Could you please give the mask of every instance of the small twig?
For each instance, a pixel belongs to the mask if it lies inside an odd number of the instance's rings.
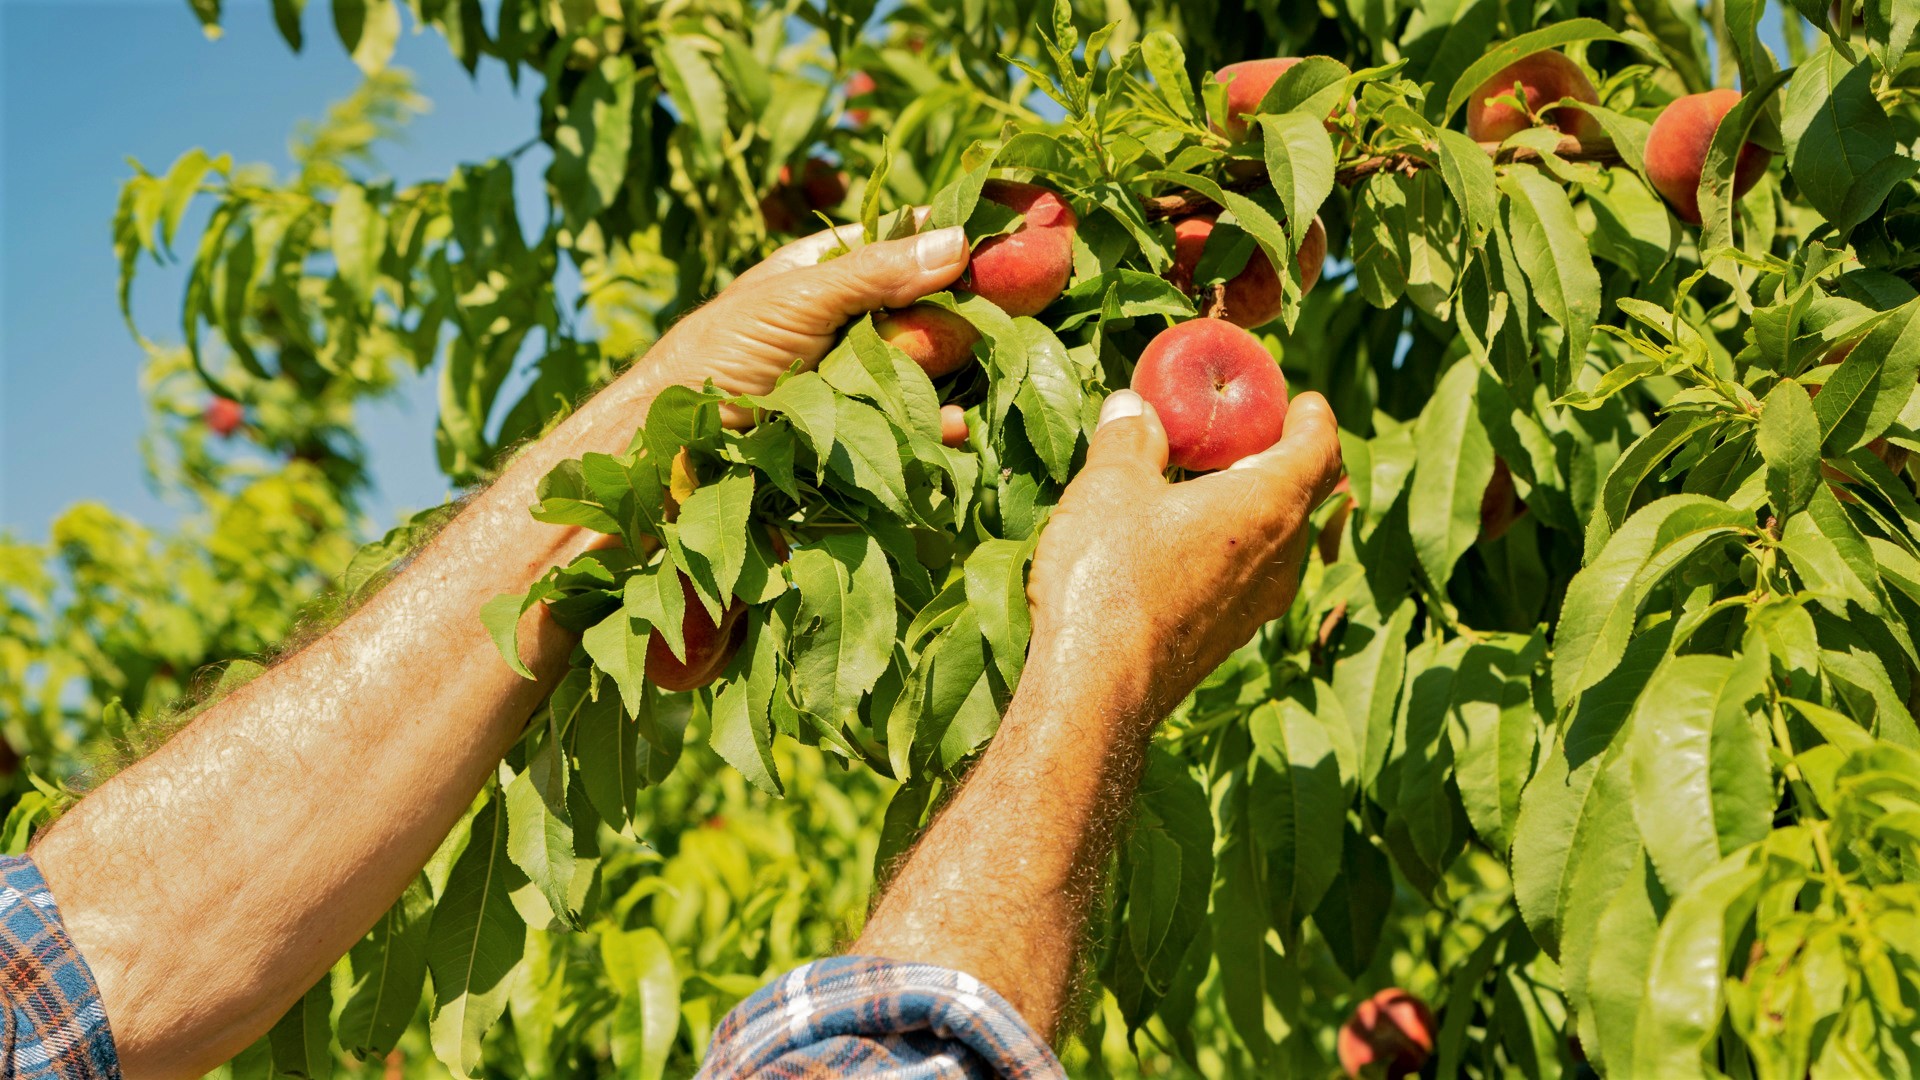
[[[1434,167],[1434,161],[1418,154],[1403,152],[1362,158],[1339,169],[1334,176],[1338,186],[1351,187],[1378,173],[1397,173],[1410,176],[1422,169]],[[1151,219],[1182,217],[1197,213],[1216,211],[1221,208],[1210,198],[1191,190],[1142,199],[1145,216]],[[1570,136],[1563,136],[1554,150],[1555,156],[1568,161],[1610,165],[1620,164],[1622,159],[1611,143],[1603,141],[1589,146]],[[1538,162],[1543,155],[1531,148],[1515,147],[1503,149],[1499,143],[1483,142],[1480,146],[1499,164]],[[1233,181],[1225,186],[1228,191],[1249,192],[1268,186],[1269,182],[1263,170],[1259,175]]]

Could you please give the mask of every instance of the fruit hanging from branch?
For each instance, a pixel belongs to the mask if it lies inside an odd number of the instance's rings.
[[[1699,187],[1715,132],[1722,119],[1740,102],[1742,96],[1737,90],[1721,89],[1680,97],[1668,105],[1653,122],[1645,146],[1646,174],[1657,192],[1667,200],[1676,215],[1689,224],[1700,225]],[[1750,141],[1743,144],[1735,164],[1731,199],[1738,200],[1765,174],[1772,156],[1769,150]]]
[[[1584,142],[1605,136],[1598,122],[1586,111],[1569,106],[1552,107],[1552,103],[1568,98],[1591,104],[1600,102],[1595,86],[1578,64],[1556,51],[1539,51],[1512,63],[1485,81],[1473,94],[1466,109],[1468,136],[1483,142],[1499,142],[1520,131],[1536,126],[1536,120]],[[1514,101],[1524,102],[1525,109],[1515,107]]]
[[[1037,315],[1064,292],[1073,271],[1073,239],[1078,220],[1072,208],[1056,193],[1034,184],[1003,180],[987,180],[980,193],[981,198],[1009,207],[1022,218],[1013,232],[992,236],[974,248],[963,286],[1015,316]]]
[[[1246,329],[1261,326],[1280,316],[1285,306],[1284,286],[1265,252],[1256,247],[1249,253],[1244,267],[1220,288],[1217,311],[1209,312]],[[1201,309],[1208,310],[1212,301],[1196,292],[1195,273],[1217,225],[1217,215],[1202,214],[1182,219],[1175,224],[1173,261],[1167,278],[1184,293],[1197,297]],[[1310,224],[1295,257],[1303,295],[1318,281],[1326,252],[1326,233],[1318,216]]]
[[[717,624],[700,600],[690,579],[683,573],[676,572],[683,594],[685,608],[682,624],[683,657],[676,657],[667,641],[658,629],[651,631],[646,652],[646,678],[664,690],[680,693],[706,686],[719,678],[743,643],[748,630],[745,605],[731,597]]]
[[[902,309],[881,313],[875,317],[875,327],[880,337],[900,349],[932,378],[937,378],[961,369],[974,360],[973,347],[979,340],[978,331],[962,316],[935,304],[921,303]]]
[[[1361,1002],[1338,1034],[1337,1053],[1346,1074],[1355,1080],[1394,1080],[1417,1075],[1435,1049],[1436,1020],[1424,1001],[1404,990],[1390,987]]]

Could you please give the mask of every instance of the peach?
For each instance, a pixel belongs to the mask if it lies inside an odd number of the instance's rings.
[[[853,107],[853,103],[874,93],[878,85],[871,75],[864,71],[856,70],[850,74],[844,86],[844,90],[848,105],[845,115],[850,123],[856,127],[865,127],[870,120],[870,109]]]
[[[1425,1003],[1405,990],[1390,987],[1361,1002],[1337,1036],[1337,1054],[1349,1078],[1387,1078],[1393,1080],[1416,1075],[1434,1051],[1436,1030],[1435,1019]]]
[[[1280,315],[1284,307],[1283,285],[1264,251],[1256,248],[1249,256],[1244,268],[1226,283],[1222,317],[1239,326],[1251,328],[1263,325]],[[1182,219],[1175,224],[1174,260],[1167,278],[1186,295],[1195,296],[1194,275],[1218,216],[1202,214]],[[1317,281],[1326,251],[1325,230],[1317,217],[1304,236],[1296,260],[1304,293]],[[1199,297],[1202,310],[1207,310],[1212,298]]]
[[[1281,438],[1288,400],[1287,383],[1277,363],[1256,336],[1224,320],[1201,318],[1186,321],[1158,334],[1140,355],[1130,386],[1153,405],[1167,433],[1170,464],[1196,471],[1221,469],[1246,456],[1267,449]]]
[[[1467,107],[1467,132],[1476,141],[1497,142],[1535,125],[1531,113],[1562,133],[1584,141],[1604,137],[1603,129],[1589,113],[1571,107],[1549,108],[1542,112],[1542,105],[1567,98],[1598,104],[1598,94],[1592,82],[1580,67],[1560,53],[1549,50],[1530,54],[1500,70],[1476,89]],[[1515,83],[1520,84],[1527,111],[1518,110],[1509,102],[1495,99],[1514,96]]]
[[[1055,193],[1037,185],[1001,180],[988,180],[982,190],[981,197],[1013,209],[1025,219],[1014,232],[991,237],[974,249],[963,286],[1014,316],[1035,315],[1052,303],[1066,288],[1073,269],[1072,241],[1078,220],[1071,207]]]
[[[244,424],[244,408],[238,401],[225,397],[215,397],[206,407],[203,414],[203,421],[213,433],[223,438],[229,437]]]
[[[1503,459],[1495,457],[1494,471],[1483,494],[1480,511],[1481,519],[1480,539],[1490,541],[1499,539],[1527,510],[1525,503],[1518,498],[1510,469]]]
[[[1709,149],[1720,121],[1741,101],[1741,94],[1729,88],[1684,96],[1670,103],[1655,120],[1648,135],[1645,150],[1646,175],[1658,192],[1670,203],[1675,214],[1688,224],[1701,224],[1698,190]],[[1772,152],[1749,141],[1742,146],[1734,168],[1733,198],[1738,199],[1754,186],[1767,169]]]
[[[876,315],[876,329],[880,337],[903,351],[933,379],[961,369],[975,358],[971,348],[979,339],[979,334],[965,318],[944,308],[924,303]]]
[[[1246,116],[1256,110],[1267,92],[1281,75],[1301,61],[1299,57],[1280,57],[1243,61],[1227,65],[1215,72],[1214,79],[1227,86],[1226,115],[1214,128],[1234,142],[1241,142],[1248,138],[1250,129]]]
[[[746,608],[739,600],[733,599],[716,625],[696,595],[691,582],[684,574],[678,574],[685,601],[682,629],[685,661],[676,658],[658,630],[650,631],[644,676],[666,691],[681,692],[709,685],[721,675],[744,641],[748,627],[744,617]]]
[[[848,174],[823,158],[813,157],[806,162],[799,183],[795,183],[791,165],[783,165],[775,184],[760,200],[760,209],[767,228],[772,233],[789,233],[797,231],[800,225],[810,219],[813,211],[829,211],[845,200],[850,184]]]
[[[940,408],[941,436],[943,445],[950,448],[958,448],[966,445],[969,437],[969,427],[963,410],[958,404],[946,404]]]

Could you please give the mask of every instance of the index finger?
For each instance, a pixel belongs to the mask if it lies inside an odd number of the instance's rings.
[[[855,222],[826,229],[786,244],[760,263],[743,272],[731,285],[736,285],[793,269],[818,265],[827,253],[842,245],[851,249],[864,246],[865,242],[862,224]],[[930,207],[915,207],[913,213],[916,228],[923,226],[930,213]]]

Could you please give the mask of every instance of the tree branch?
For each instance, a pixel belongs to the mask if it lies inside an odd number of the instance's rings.
[[[1378,173],[1398,173],[1410,176],[1421,169],[1434,167],[1434,162],[1418,154],[1404,152],[1358,159],[1340,168],[1335,174],[1335,184],[1349,188]],[[1149,197],[1142,200],[1144,215],[1150,219],[1176,218],[1198,213],[1219,211],[1220,207],[1210,198],[1193,191],[1181,191],[1165,195]],[[1555,156],[1568,161],[1617,166],[1623,161],[1611,142],[1603,141],[1588,146],[1572,136],[1562,136],[1554,150]],[[1482,142],[1480,147],[1499,164],[1539,162],[1543,155],[1530,148],[1502,148],[1498,142]],[[1230,191],[1249,192],[1269,185],[1263,169],[1258,175],[1233,181],[1223,186]]]

